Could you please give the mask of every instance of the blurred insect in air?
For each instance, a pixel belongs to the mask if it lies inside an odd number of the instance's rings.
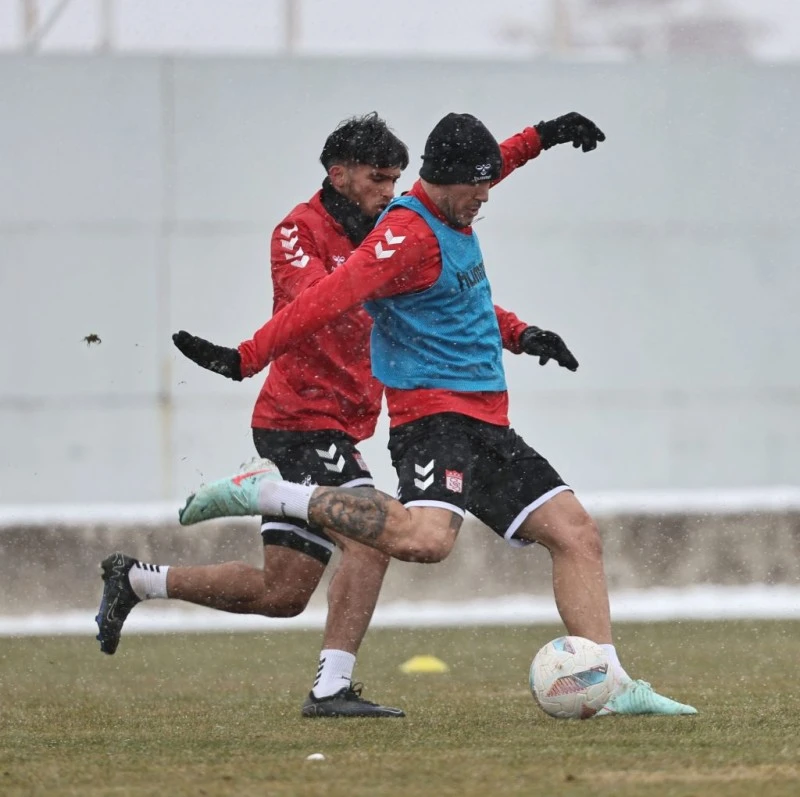
[[[94,344],[100,344],[102,341],[98,335],[94,333],[91,333],[82,338],[82,341],[86,343],[88,347]]]

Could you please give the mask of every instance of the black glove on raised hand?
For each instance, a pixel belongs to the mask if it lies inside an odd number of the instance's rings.
[[[606,138],[604,133],[589,119],[576,112],[571,112],[553,120],[540,122],[535,127],[539,135],[542,148],[546,150],[558,144],[571,142],[575,148],[581,147],[585,153],[595,149],[598,142],[603,142]]]
[[[559,335],[553,332],[547,331],[534,326],[529,326],[521,333],[519,341],[521,350],[529,355],[538,356],[540,365],[544,365],[551,359],[555,360],[559,365],[573,372],[580,366],[577,360],[567,347]]]
[[[172,335],[174,345],[188,358],[200,366],[235,381],[242,381],[241,364],[241,358],[238,350],[217,345],[182,330]]]

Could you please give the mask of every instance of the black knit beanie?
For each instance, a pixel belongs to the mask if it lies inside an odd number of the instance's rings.
[[[472,115],[451,113],[438,122],[426,140],[420,177],[430,183],[445,184],[473,183],[499,180],[502,168],[502,159],[499,144],[482,122]]]

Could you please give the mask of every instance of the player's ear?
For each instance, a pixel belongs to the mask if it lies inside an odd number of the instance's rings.
[[[341,164],[333,164],[328,171],[328,176],[334,188],[338,190],[342,189],[346,183],[347,173],[347,168]]]

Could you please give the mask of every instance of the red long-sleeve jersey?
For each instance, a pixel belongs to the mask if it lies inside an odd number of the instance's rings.
[[[250,377],[275,360],[270,372],[291,353],[307,347],[310,335],[317,335],[331,323],[348,316],[366,300],[427,289],[437,280],[441,271],[441,259],[438,242],[431,229],[419,215],[407,209],[398,209],[388,214],[343,266],[324,278],[316,279],[305,287],[302,300],[277,308],[273,318],[257,332],[254,338],[239,345],[243,374]],[[500,425],[508,425],[508,399],[505,391],[464,393],[440,390],[386,390],[392,426],[437,412],[457,412]],[[502,179],[542,151],[535,128],[527,128],[500,145],[503,158]],[[513,314],[495,307],[504,347],[514,352],[519,352],[519,335],[528,326]],[[368,348],[356,348],[357,341],[349,341],[351,363],[347,368],[354,374],[356,365],[368,367]],[[417,181],[412,191],[436,216],[443,218]],[[335,385],[343,375],[340,370],[333,373],[319,371],[315,376],[321,384]],[[353,430],[352,420],[340,416],[340,425],[293,427],[298,428],[340,428],[361,439]],[[379,388],[370,433],[380,408]],[[269,376],[258,402],[269,400],[265,393],[270,381]],[[463,234],[472,235],[472,228],[465,228]],[[394,245],[389,242],[403,238],[401,243]],[[371,326],[367,318],[366,335]],[[364,357],[364,362],[356,362],[357,357]]]
[[[252,418],[252,427],[293,431],[332,430],[343,431],[358,440],[366,439],[373,434],[381,407],[382,386],[371,374],[369,354],[369,342],[372,320],[364,308],[354,306],[305,338],[296,340],[288,351],[273,362],[256,402]],[[325,278],[350,256],[353,246],[342,227],[324,207],[318,191],[308,202],[298,205],[276,226],[271,239],[271,272],[273,284],[273,313],[277,313],[305,291]]]

